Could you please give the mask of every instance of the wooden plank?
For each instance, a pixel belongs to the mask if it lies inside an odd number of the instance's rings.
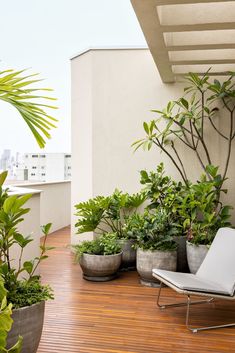
[[[193,334],[187,331],[184,324],[185,320],[185,307],[177,308],[161,311],[156,306],[156,297],[157,289],[140,286],[136,272],[123,272],[118,279],[104,283],[94,283],[83,280],[81,271],[78,265],[74,263],[70,250],[66,247],[69,242],[69,229],[66,228],[50,235],[48,245],[56,246],[55,250],[51,251],[49,259],[42,264],[41,269],[43,282],[51,284],[55,292],[55,300],[46,304],[45,322],[41,342],[37,353],[166,353],[198,353],[199,349],[202,353],[212,353],[235,352],[235,329],[231,328]],[[217,301],[215,305],[194,306],[192,310],[192,319],[195,324],[210,324],[234,321],[235,311],[234,303]],[[170,289],[163,288],[163,299],[168,303],[175,300],[181,300],[180,296]]]

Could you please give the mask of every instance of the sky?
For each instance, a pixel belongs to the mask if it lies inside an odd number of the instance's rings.
[[[0,0],[0,31],[1,35],[0,56],[0,71],[7,69],[28,69],[29,73],[40,73],[40,78],[44,79],[42,86],[54,88],[53,96],[59,100],[55,104],[60,108],[52,113],[59,120],[57,129],[52,130],[52,138],[47,143],[44,152],[70,152],[70,58],[76,54],[90,47],[109,47],[144,46],[146,43],[132,7],[129,0],[19,0]],[[14,152],[36,152],[40,150],[23,120],[15,110],[6,103],[0,101],[1,132],[0,145],[0,152],[4,149],[10,149]]]

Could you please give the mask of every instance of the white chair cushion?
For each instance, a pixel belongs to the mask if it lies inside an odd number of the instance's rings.
[[[235,290],[235,229],[227,228],[220,228],[218,231],[216,236],[203,262],[195,275],[206,282],[213,282],[217,283],[224,289],[232,296]]]
[[[214,293],[226,295],[230,295],[230,293],[218,283],[206,280],[202,279],[204,278],[199,278],[197,275],[188,273],[182,273],[163,270],[157,269],[153,269],[152,273],[158,277],[158,279],[164,279],[178,288],[184,290],[201,292],[210,293]]]

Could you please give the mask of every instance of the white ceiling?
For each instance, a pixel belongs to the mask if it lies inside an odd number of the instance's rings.
[[[175,82],[177,78],[190,71],[199,73],[203,73],[211,67],[210,75],[225,75],[229,71],[235,71],[235,1],[221,0],[151,0],[131,0],[134,9],[149,47],[162,79],[165,82]]]

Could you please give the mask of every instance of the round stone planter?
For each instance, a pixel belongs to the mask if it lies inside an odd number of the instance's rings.
[[[131,270],[136,269],[136,249],[132,248],[135,243],[135,241],[130,239],[120,239],[118,241],[122,249],[122,260],[120,270],[124,270],[123,271],[127,270]]]
[[[80,259],[79,262],[83,272],[83,278],[87,280],[99,282],[108,281],[113,279],[117,277],[117,272],[121,264],[122,257],[122,253],[111,255],[99,255],[83,254]]]
[[[42,332],[43,326],[44,315],[45,307],[45,301],[29,306],[17,309],[14,309],[12,314],[13,324],[11,330],[8,335],[7,342],[7,347],[10,348],[18,341],[18,337],[20,334],[23,338],[23,347],[21,353],[36,353],[38,348]]]
[[[143,250],[139,248],[137,250],[137,270],[140,276],[140,280],[141,284],[148,286],[155,287],[159,287],[159,281],[152,276],[152,270],[155,268],[167,270],[172,271],[176,271],[177,261],[177,252],[173,251]]]
[[[196,245],[191,243],[187,241],[186,243],[187,257],[189,268],[190,272],[194,274],[196,273],[203,261],[208,251],[208,246],[206,245]]]

